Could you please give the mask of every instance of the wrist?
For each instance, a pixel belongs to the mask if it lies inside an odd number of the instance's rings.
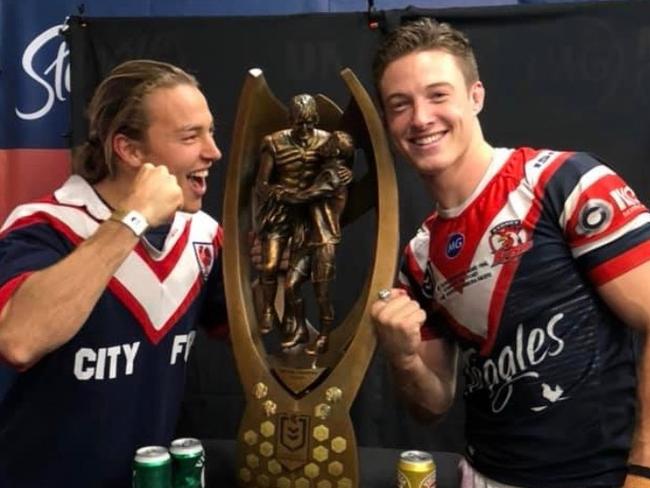
[[[628,464],[628,473],[625,479],[624,483],[623,488],[650,488],[650,467],[634,464]]]
[[[118,209],[113,212],[108,219],[119,223],[130,229],[136,237],[140,237],[149,227],[149,222],[143,214],[135,210],[126,211]]]
[[[397,371],[407,373],[415,372],[418,368],[421,363],[421,357],[416,353],[412,353],[406,354],[402,353],[400,354],[396,354],[389,357],[389,361]]]
[[[650,488],[650,479],[636,475],[628,474],[625,479],[624,483],[623,488]]]

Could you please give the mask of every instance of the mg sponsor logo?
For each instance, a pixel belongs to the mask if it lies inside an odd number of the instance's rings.
[[[461,251],[465,241],[465,236],[461,233],[455,233],[449,236],[446,248],[446,253],[448,258],[455,258]]]
[[[69,51],[63,37],[59,35],[63,25],[55,25],[38,34],[27,46],[22,56],[21,67],[33,86],[43,94],[34,97],[30,96],[30,99],[44,100],[42,104],[33,110],[15,106],[15,113],[21,120],[34,120],[42,118],[50,112],[57,101],[62,102],[66,100],[66,96],[70,91],[70,76]]]

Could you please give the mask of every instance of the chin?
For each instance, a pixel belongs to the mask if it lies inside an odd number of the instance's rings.
[[[418,157],[413,160],[415,166],[429,172],[437,172],[442,171],[454,165],[458,158],[458,156],[448,151],[439,151],[436,153]]]
[[[202,208],[202,202],[191,202],[193,203],[183,205],[182,210],[183,212],[190,213],[195,213],[201,210]]]
[[[412,159],[410,162],[413,168],[415,168],[419,173],[426,174],[434,174],[439,172],[445,169],[448,165],[446,162],[437,160],[425,159]]]

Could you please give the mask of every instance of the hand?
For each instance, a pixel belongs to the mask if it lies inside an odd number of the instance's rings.
[[[183,207],[183,196],[182,191],[175,176],[169,173],[167,167],[163,165],[155,166],[150,163],[144,163],[132,183],[131,191],[128,197],[121,203],[121,208],[126,211],[135,210],[140,212],[147,220],[150,226],[154,227],[171,221],[176,211]]]
[[[270,187],[270,195],[278,201],[284,203],[292,203],[290,204],[300,203],[300,201],[296,200],[297,190],[291,190],[281,185],[274,185]]]
[[[404,289],[393,288],[387,298],[377,300],[371,307],[370,313],[375,322],[379,339],[388,358],[394,365],[399,366],[413,360],[418,353],[418,349],[422,341],[420,330],[426,319],[426,314],[417,301],[411,299]]]
[[[339,186],[345,186],[349,184],[353,178],[353,174],[351,170],[347,167],[343,165],[339,165],[336,170],[337,175],[340,181]]]

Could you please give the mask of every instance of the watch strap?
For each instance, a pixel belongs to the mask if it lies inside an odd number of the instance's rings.
[[[114,210],[109,219],[120,223],[128,227],[138,238],[148,229],[149,225],[145,217],[139,212],[135,210],[127,211],[121,210]]]

